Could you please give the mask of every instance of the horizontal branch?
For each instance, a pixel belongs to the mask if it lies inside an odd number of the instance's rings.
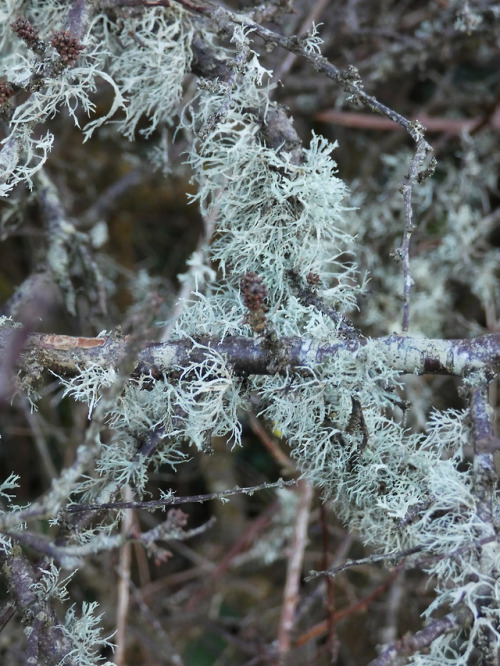
[[[405,128],[395,124],[392,120],[383,117],[373,116],[372,114],[343,111],[334,109],[327,109],[314,114],[314,119],[320,122],[329,123],[346,127],[379,131],[397,131]],[[431,116],[421,113],[418,118],[414,118],[410,122],[417,120],[425,127],[428,132],[436,133],[459,134],[464,131],[472,132],[484,121],[481,116],[474,118],[460,118],[438,117]],[[489,129],[500,130],[500,111],[486,119]]]
[[[280,478],[277,482],[268,482],[255,486],[242,488],[238,487],[220,491],[191,496],[169,496],[160,499],[148,501],[122,501],[91,504],[71,504],[64,510],[68,513],[78,513],[88,511],[95,511],[117,509],[121,510],[128,509],[144,509],[150,511],[160,508],[164,508],[184,504],[202,503],[215,500],[226,500],[230,497],[243,494],[252,495],[259,491],[298,485],[296,479],[286,481]]]
[[[133,362],[135,375],[150,375],[157,380],[164,376],[179,377],[192,363],[201,363],[214,352],[221,354],[237,375],[267,375],[287,371],[305,373],[330,357],[347,352],[359,357],[367,343],[374,346],[373,351],[384,355],[388,367],[403,374],[440,374],[462,376],[479,370],[494,375],[500,368],[500,334],[491,334],[469,339],[443,340],[394,335],[367,340],[363,338],[334,341],[331,345],[296,337],[279,338],[270,348],[265,338],[226,337],[222,340],[206,337],[180,339],[163,343],[147,342],[137,351],[137,342],[126,338],[108,337],[87,338],[58,335],[34,334],[27,337],[22,365],[28,371],[33,364],[65,376],[76,375],[92,363],[105,367],[121,367],[125,361]],[[0,357],[12,347],[11,335],[23,337],[22,329],[0,329]]]

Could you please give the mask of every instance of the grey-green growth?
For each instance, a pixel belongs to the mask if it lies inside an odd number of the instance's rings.
[[[472,435],[471,410],[433,410],[422,433],[406,424],[401,407],[404,391],[415,398],[419,390],[392,369],[376,340],[364,339],[355,352],[343,351],[295,374],[280,365],[279,344],[273,349],[276,372],[263,376],[238,377],[225,357],[206,345],[203,336],[220,340],[229,336],[260,337],[269,345],[285,336],[303,338],[320,347],[346,341],[345,320],[354,313],[371,277],[381,286],[367,309],[365,323],[390,334],[396,326],[398,277],[370,251],[370,238],[390,233],[398,223],[381,205],[368,206],[358,183],[352,195],[339,177],[333,156],[336,145],[315,134],[303,149],[287,118],[277,144],[269,137],[270,118],[282,111],[271,101],[270,73],[259,62],[249,30],[233,26],[233,48],[220,49],[232,66],[230,80],[205,82],[187,101],[176,130],[191,139],[186,156],[196,189],[191,201],[216,225],[211,239],[191,257],[190,273],[181,279],[196,285],[180,309],[171,336],[206,348],[205,361],[180,368],[176,379],[142,377],[125,381],[118,367],[88,364],[75,378],[61,378],[65,394],[87,404],[92,425],[79,458],[31,515],[56,520],[65,501],[104,502],[116,497],[121,486],[130,485],[138,498],[144,495],[150,470],[168,463],[173,469],[187,457],[184,441],[204,451],[213,436],[227,436],[230,446],[241,445],[241,415],[253,399],[265,419],[287,438],[300,471],[334,506],[341,520],[378,551],[390,553],[417,547],[427,554],[426,570],[436,581],[436,596],[426,615],[463,603],[472,613],[467,635],[443,634],[431,643],[429,652],[409,657],[418,666],[467,665],[478,633],[487,631],[500,646],[500,587],[497,582],[500,554],[490,523],[480,512],[473,467],[458,467]],[[51,75],[55,53],[47,51],[45,82],[15,109],[1,153],[3,196],[21,183],[42,187],[35,175],[47,161],[54,136],[35,132],[35,126],[66,110],[87,139],[96,133],[118,131],[132,141],[140,132],[145,138],[174,121],[181,108],[197,25],[191,16],[173,2],[170,8],[144,8],[140,16],[126,15],[119,36],[108,14],[96,12],[80,40],[86,46],[76,64]],[[3,72],[17,86],[26,86],[40,58],[25,46],[23,53],[7,26],[27,4],[41,32],[64,23],[66,6],[9,2],[0,10]],[[485,234],[471,224],[471,203],[456,200],[449,239],[434,250],[441,275],[428,288],[427,298],[446,307],[449,296],[442,288],[447,279],[468,267],[472,258],[464,250],[457,265],[458,237],[469,248],[479,246]],[[97,663],[98,621],[94,604],[83,604],[80,616],[71,606],[62,629],[72,645],[68,663]],[[256,333],[247,321],[239,281],[251,271],[267,285],[266,328]],[[494,269],[499,253],[491,251],[474,267],[477,296],[488,303],[499,301]],[[69,545],[111,549],[120,516],[81,533]],[[419,334],[442,336],[444,323],[416,296],[414,327]],[[41,574],[34,594],[63,598],[67,589],[53,562]],[[291,272],[306,284],[306,276],[313,273],[322,302],[339,316],[336,320],[304,299]],[[92,96],[100,80],[113,91],[111,106],[99,119],[84,119],[96,109]],[[11,506],[0,518],[7,532],[18,518],[29,525],[30,510]],[[149,457],[136,444],[153,432],[162,442]],[[0,486],[0,494],[7,502],[17,479],[12,476]],[[425,394],[413,412],[417,423],[425,418],[427,407]],[[426,270],[423,257],[412,264],[417,285]],[[442,190],[451,191],[459,174],[450,172]],[[319,49],[315,33],[306,46],[312,54]],[[7,553],[13,546],[10,538],[2,537],[0,548]],[[488,613],[481,613],[483,597],[488,596]],[[419,207],[434,185],[427,183]],[[492,512],[498,513],[496,494],[492,499]],[[208,35],[206,43],[217,44],[216,35]],[[107,440],[100,435],[105,426],[111,432]],[[272,546],[261,556],[272,560]]]

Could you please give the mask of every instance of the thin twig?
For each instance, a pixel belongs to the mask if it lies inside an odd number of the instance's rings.
[[[280,663],[284,663],[292,644],[292,633],[295,623],[296,610],[299,596],[298,594],[301,577],[303,558],[307,540],[307,533],[310,510],[313,494],[312,486],[305,480],[301,479],[298,484],[299,502],[295,524],[294,535],[290,555],[288,559],[287,574],[283,597],[283,605],[280,619],[278,635],[278,651],[280,659]]]
[[[406,579],[405,570],[400,570],[400,575],[395,579],[388,592],[385,614],[385,620],[384,625],[380,631],[380,642],[385,645],[395,642],[397,639],[399,622],[401,614],[402,606],[406,602],[408,585],[411,584]]]
[[[131,562],[131,543],[127,539],[120,548],[118,570],[119,579],[118,584],[117,610],[116,615],[115,662],[116,666],[124,666],[126,663],[126,652],[127,622],[130,603],[130,589],[129,585]],[[125,509],[121,525],[121,534],[125,537],[131,532],[134,520],[133,509]],[[132,492],[130,486],[126,485],[123,489],[122,494],[126,501],[132,501]]]
[[[302,34],[308,30],[311,26],[314,23],[319,19],[324,9],[327,7],[329,0],[317,0],[311,7],[307,15],[298,30],[298,34]],[[276,69],[273,74],[273,81],[280,81],[291,69],[298,55],[293,53],[289,53]]]
[[[365,612],[369,606],[375,599],[379,598],[392,583],[398,575],[398,571],[393,571],[387,579],[368,595],[357,602],[346,608],[335,612],[332,619],[336,623],[343,619],[359,612]],[[327,619],[316,625],[303,634],[295,641],[294,646],[299,647],[313,639],[317,638],[325,634],[328,630],[330,620]]]
[[[326,575],[332,577],[349,568],[367,565],[372,565],[381,562],[386,562],[393,563],[423,550],[421,547],[417,546],[401,551],[382,554],[374,554],[367,557],[353,560],[349,560],[340,565],[336,566],[324,571],[310,571],[307,577],[305,578],[306,582],[311,580],[319,576]]]
[[[378,657],[370,662],[367,666],[389,666],[395,662],[399,657],[408,656],[428,647],[440,636],[466,626],[471,622],[472,618],[470,611],[463,609],[458,611],[451,613],[442,618],[434,620],[421,630],[412,635],[407,635],[386,648]]]
[[[172,643],[168,635],[164,630],[161,623],[145,602],[142,591],[135,586],[133,582],[129,578],[128,585],[133,594],[134,600],[138,605],[144,619],[156,632],[163,650],[167,649],[168,655],[164,654],[164,658],[173,666],[183,666],[184,662]]]
[[[327,641],[326,646],[329,656],[331,666],[337,662],[339,647],[339,641],[336,628],[335,615],[335,591],[333,581],[331,577],[326,577],[326,587]],[[328,569],[329,539],[329,528],[327,518],[327,511],[323,502],[320,507],[322,538],[322,560],[324,569]]]
[[[114,509],[125,509],[129,508],[149,510],[188,503],[201,503],[217,499],[227,498],[234,495],[245,494],[252,494],[261,490],[267,490],[271,488],[293,486],[297,484],[297,480],[284,481],[281,479],[276,482],[270,483],[264,483],[258,486],[242,488],[235,488],[206,494],[183,497],[170,497],[163,499],[150,501],[116,502],[112,502],[96,504],[78,504],[70,505],[66,510],[67,513],[76,513],[84,511],[96,511]]]
[[[248,411],[247,416],[250,426],[255,435],[257,436],[273,458],[282,468],[283,472],[293,473],[296,471],[296,467],[290,457],[283,452],[275,439],[270,436],[253,412]]]
[[[52,460],[44,433],[41,428],[39,415],[34,413],[31,408],[26,399],[22,399],[22,408],[26,419],[31,429],[31,433],[40,458],[42,463],[42,468],[49,483],[58,476],[57,470]]]
[[[399,131],[405,128],[396,125],[389,119],[375,116],[371,114],[329,109],[315,113],[313,117],[316,121],[352,128],[379,131]],[[425,127],[428,132],[437,133],[457,134],[475,131],[482,118],[476,119],[436,117],[420,113],[418,119]],[[500,112],[488,118],[487,124],[482,126],[497,130],[500,129]],[[416,122],[416,118],[411,121]]]
[[[335,81],[356,100],[400,125],[407,131],[417,144],[423,143],[429,153],[433,151],[430,146],[422,137],[421,128],[414,123],[368,94],[364,91],[355,68],[351,68],[346,72],[341,71],[324,57],[312,49],[307,48],[307,40],[295,36],[287,37],[257,23],[248,15],[235,13],[209,0],[170,0],[181,5],[191,12],[205,16],[221,26],[221,29],[227,30],[227,22],[246,27],[271,45],[278,46],[305,59],[317,70]],[[119,6],[120,0],[112,4]]]

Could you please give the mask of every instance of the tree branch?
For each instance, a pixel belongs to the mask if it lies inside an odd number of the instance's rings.
[[[67,659],[72,647],[70,641],[64,632],[48,598],[44,600],[35,592],[37,577],[33,566],[18,547],[14,547],[10,552],[1,552],[2,572],[10,590],[15,608],[25,622],[33,622],[32,634],[29,639],[28,652],[35,660],[27,663],[42,663],[48,666],[55,666],[63,662],[71,666],[75,663],[73,659]]]
[[[469,339],[446,340],[393,335],[373,339],[341,340],[329,345],[322,345],[307,339],[287,337],[279,338],[276,345],[281,355],[278,371],[293,371],[307,374],[307,369],[342,352],[348,352],[359,357],[367,345],[372,345],[369,351],[382,353],[389,367],[403,374],[435,374],[461,376],[480,370],[496,373],[500,370],[500,332]],[[163,343],[147,342],[138,354],[134,376],[149,375],[154,379],[160,379],[167,375],[173,378],[178,377],[193,363],[200,363],[214,352],[222,355],[237,375],[257,374],[262,375],[275,374],[277,370],[272,354],[262,338],[228,337],[221,341],[217,338],[200,337],[195,340],[188,338]],[[60,335],[34,334],[28,337],[21,365],[27,373],[32,365],[39,366],[65,376],[75,376],[92,363],[106,367],[119,365],[131,353],[128,338],[106,337],[89,338]],[[9,348],[9,336],[18,334],[18,329],[0,329],[0,358]]]
[[[444,617],[432,621],[421,630],[412,635],[407,635],[386,648],[378,657],[370,662],[368,666],[387,666],[393,664],[398,657],[407,656],[415,653],[431,645],[434,640],[445,633],[449,633],[463,627],[471,621],[472,617],[471,613],[467,609],[463,609],[456,612],[450,613]]]

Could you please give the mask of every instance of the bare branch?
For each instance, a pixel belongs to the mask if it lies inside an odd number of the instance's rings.
[[[290,554],[288,558],[287,576],[283,594],[283,602],[278,637],[278,650],[280,663],[284,663],[291,646],[291,637],[294,626],[303,560],[306,543],[310,509],[313,493],[312,486],[303,479],[299,483],[298,491],[299,495],[299,502]]]

